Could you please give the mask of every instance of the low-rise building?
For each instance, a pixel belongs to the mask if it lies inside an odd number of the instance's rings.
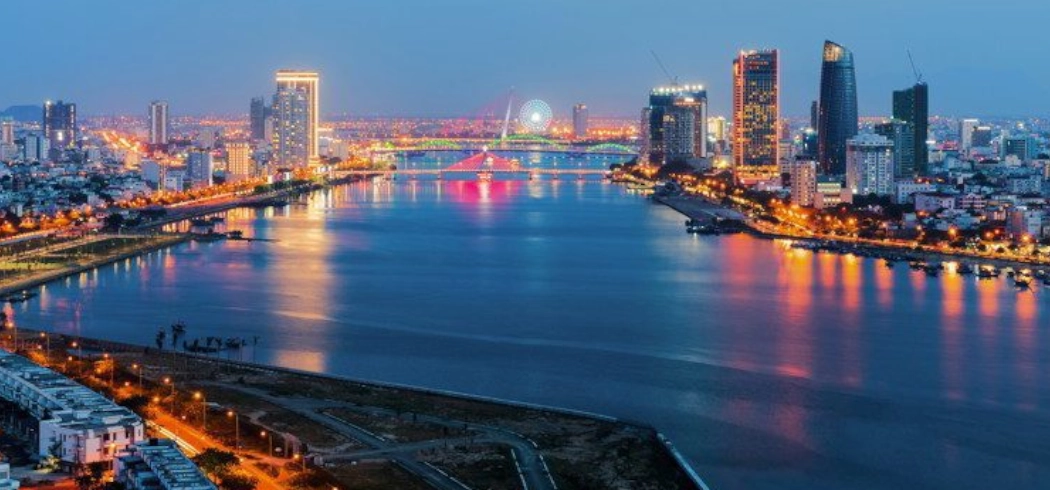
[[[16,490],[20,488],[20,482],[11,477],[10,468],[9,463],[0,463],[0,490]]]
[[[914,195],[915,205],[916,212],[936,213],[940,210],[951,210],[955,209],[956,201],[956,196],[952,194],[933,192],[935,193],[920,193]]]
[[[115,480],[123,485],[129,490],[216,490],[216,486],[202,474],[198,467],[180,451],[174,441],[166,439],[151,439],[131,446],[115,460],[114,470]]]
[[[40,457],[54,456],[66,465],[77,465],[112,460],[118,452],[143,439],[144,427],[142,419],[130,410],[107,399],[98,393],[62,375],[15,354],[0,351],[0,397],[16,406],[34,420],[35,424],[18,427],[33,444],[32,452]]]

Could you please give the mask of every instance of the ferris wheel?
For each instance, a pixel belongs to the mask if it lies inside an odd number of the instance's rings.
[[[553,114],[549,105],[544,101],[537,99],[533,99],[526,102],[521,106],[518,117],[519,122],[529,133],[544,133],[549,127],[553,118]]]

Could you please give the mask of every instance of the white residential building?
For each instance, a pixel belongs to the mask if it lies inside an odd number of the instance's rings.
[[[894,195],[895,176],[893,154],[894,146],[892,141],[885,137],[869,134],[862,134],[848,140],[846,157],[847,185],[854,195]]]
[[[144,438],[144,425],[142,419],[127,408],[118,405],[92,390],[79,384],[60,374],[34,363],[23,357],[0,350],[0,397],[16,405],[37,421],[37,429],[29,428],[26,436],[35,436],[33,452],[41,457],[53,455],[68,465],[85,464],[102,461],[111,461],[116,454]]]
[[[202,474],[198,467],[180,451],[174,441],[166,439],[151,439],[131,446],[115,460],[114,471],[116,481],[123,484],[128,490],[216,490],[216,486]]]
[[[817,162],[813,160],[799,160],[794,162],[794,165],[791,171],[791,188],[792,202],[800,206],[811,207],[815,204],[817,189]]]

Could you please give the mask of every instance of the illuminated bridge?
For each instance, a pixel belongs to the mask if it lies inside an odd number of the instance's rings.
[[[638,154],[638,149],[626,145],[614,143],[605,143],[589,145],[580,145],[561,142],[537,135],[523,134],[488,140],[475,139],[467,140],[433,139],[397,144],[388,141],[373,151],[390,153],[422,151],[453,151],[476,152],[488,150],[520,151],[554,153],[561,153],[595,155],[609,155],[634,156]]]
[[[333,177],[358,176],[393,176],[402,175],[414,178],[423,175],[431,175],[441,178],[446,175],[475,175],[483,179],[490,178],[495,175],[527,176],[530,180],[544,175],[554,179],[564,176],[574,176],[580,179],[590,176],[609,177],[611,172],[604,169],[586,169],[582,168],[568,169],[546,168],[530,168],[522,167],[518,161],[499,156],[483,150],[448,167],[428,169],[388,169],[366,170],[349,170],[335,171]]]

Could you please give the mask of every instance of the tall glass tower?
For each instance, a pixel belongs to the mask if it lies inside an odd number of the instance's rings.
[[[858,133],[857,90],[853,54],[843,46],[830,41],[824,43],[818,121],[818,143],[819,161],[823,173],[841,175],[846,172],[846,161],[847,141]]]
[[[926,83],[920,81],[908,89],[893,92],[893,119],[910,123],[912,132],[910,136],[913,147],[911,150],[912,160],[897,162],[898,169],[903,176],[912,177],[926,174],[928,169],[928,150],[927,146],[929,109],[928,108],[928,87]]]

